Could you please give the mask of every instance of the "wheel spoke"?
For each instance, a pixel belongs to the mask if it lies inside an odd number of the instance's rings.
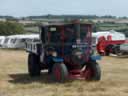
[[[85,72],[85,79],[90,80],[93,76],[93,71],[90,67],[86,67]]]
[[[59,67],[57,67],[54,69],[55,75],[57,80],[61,80],[61,69],[60,71]]]

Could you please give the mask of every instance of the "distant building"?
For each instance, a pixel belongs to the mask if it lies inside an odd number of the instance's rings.
[[[119,23],[124,24],[122,23],[128,24],[128,19],[119,19],[115,21],[115,23]]]
[[[27,20],[20,20],[17,22],[24,25],[31,24],[35,24],[36,22],[37,21]]]
[[[1,23],[2,22],[6,22],[7,20],[4,18],[0,18]]]
[[[51,18],[53,19],[45,18],[35,18],[37,19],[32,19],[33,21],[40,22],[44,22],[42,23],[49,22],[47,23],[59,22],[64,21],[64,19],[62,19],[56,18],[58,19],[54,18],[56,19]]]
[[[100,18],[96,19],[91,20],[96,23],[102,23],[107,22],[111,22],[115,23],[116,19],[103,18]]]
[[[113,18],[115,19],[111,18],[99,18],[97,19],[93,19],[92,21],[96,23],[102,23],[106,22],[110,23],[114,23],[125,24],[123,23],[128,24],[128,19],[117,19]]]

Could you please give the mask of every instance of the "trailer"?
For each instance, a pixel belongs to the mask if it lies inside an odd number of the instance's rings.
[[[31,34],[25,35],[27,34],[23,34],[21,35],[15,35],[7,36],[4,42],[3,47],[6,48],[11,48],[20,49],[24,49],[26,46],[26,42],[30,40],[39,40],[39,34]]]
[[[4,41],[6,37],[4,36],[0,36],[0,48],[4,47],[3,46]]]
[[[14,37],[11,43],[11,47],[10,48],[23,49],[25,49],[26,45],[26,42],[28,42],[28,40],[39,40],[39,34],[31,34],[27,35],[16,35],[15,38]]]
[[[6,37],[3,43],[2,48],[9,48],[10,44],[10,42],[12,38],[11,36],[6,36]]]

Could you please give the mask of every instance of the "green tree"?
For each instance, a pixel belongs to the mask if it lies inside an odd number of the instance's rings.
[[[18,23],[13,23],[15,22],[11,23],[13,22],[0,22],[0,35],[7,35],[20,34],[24,33],[24,29],[22,25]]]

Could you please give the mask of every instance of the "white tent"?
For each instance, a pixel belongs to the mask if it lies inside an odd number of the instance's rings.
[[[35,39],[39,40],[39,34],[31,34],[29,35],[23,34],[21,35],[15,35],[7,36],[6,38],[3,46],[5,47],[3,48],[25,48],[25,45],[26,41],[31,39],[31,40]]]
[[[0,36],[0,46],[1,48],[3,44],[6,37],[4,36]]]
[[[92,39],[93,43],[97,44],[98,43],[98,39],[102,36],[104,36],[107,41],[107,37],[110,36],[112,37],[112,40],[126,40],[126,38],[125,34],[121,33],[122,32],[117,32],[113,30],[109,30],[111,31],[103,31],[99,32],[101,31],[93,33],[92,35]]]

